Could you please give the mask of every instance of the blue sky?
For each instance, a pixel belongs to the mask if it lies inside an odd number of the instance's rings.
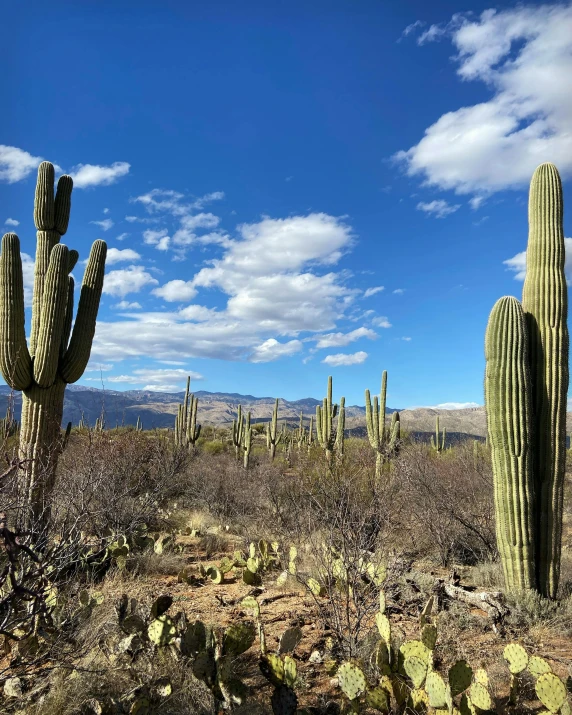
[[[117,389],[182,389],[187,373],[195,375],[194,388],[296,398],[324,395],[327,376],[333,374],[335,394],[362,405],[364,388],[378,389],[382,369],[388,369],[390,406],[483,403],[484,333],[491,306],[503,294],[521,295],[527,232],[527,185],[534,168],[543,161],[555,161],[564,179],[565,200],[572,201],[572,93],[572,3],[527,5],[453,2],[293,1],[288,3],[258,2],[31,2],[3,7],[5,34],[10,40],[0,81],[4,103],[0,127],[0,225],[20,234],[29,297],[35,244],[32,210],[36,165],[44,158],[75,177],[70,228],[63,240],[86,258],[92,240],[104,237],[111,250],[91,363],[80,384]],[[569,217],[564,219],[566,236],[572,235]]]

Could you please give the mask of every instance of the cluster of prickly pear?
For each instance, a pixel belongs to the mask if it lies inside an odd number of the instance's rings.
[[[190,377],[188,375],[183,403],[178,406],[178,411],[175,423],[175,444],[180,447],[187,447],[193,450],[201,432],[201,424],[197,425],[198,398],[190,393]],[[139,418],[138,420],[138,430],[139,428]]]
[[[431,436],[431,449],[438,454],[439,454],[445,450],[446,440],[446,428],[443,428],[442,434],[440,431],[439,421],[439,417],[437,414],[436,421],[436,425],[435,436]]]
[[[400,421],[398,412],[393,412],[390,427],[386,428],[386,402],[387,380],[387,371],[383,371],[379,401],[377,396],[374,395],[373,408],[369,390],[365,390],[366,423],[369,441],[371,446],[376,452],[376,477],[381,475],[383,465],[396,455],[398,450],[400,437]]]
[[[253,542],[250,543],[248,557],[237,562],[243,566],[242,577],[243,582],[252,586],[261,584],[261,573],[277,567],[280,562],[279,544],[276,542],[269,543],[264,540],[260,540],[257,545]]]
[[[344,449],[345,425],[345,398],[341,397],[339,408],[338,405],[333,403],[332,396],[332,377],[329,375],[327,395],[323,400],[322,406],[316,406],[316,426],[317,440],[325,452],[328,462],[331,463],[334,454],[343,455]],[[338,416],[337,429],[334,429],[333,425],[336,415]]]
[[[565,683],[553,673],[547,661],[537,656],[529,656],[525,649],[517,643],[510,643],[504,649],[503,656],[507,663],[511,674],[510,703],[516,705],[523,680],[526,675],[535,680],[535,691],[538,698],[550,714],[570,715],[572,711],[568,698]]]

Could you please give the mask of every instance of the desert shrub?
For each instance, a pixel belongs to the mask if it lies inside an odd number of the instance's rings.
[[[403,504],[408,510],[411,537],[419,553],[435,553],[442,565],[447,566],[453,558],[462,563],[469,564],[496,557],[492,476],[492,471],[484,449],[475,456],[472,443],[465,443],[439,455],[430,451],[423,444],[412,444],[402,451],[395,462],[395,469],[402,487]]]

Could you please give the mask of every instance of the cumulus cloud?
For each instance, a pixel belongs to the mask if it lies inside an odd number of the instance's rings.
[[[124,269],[120,269],[112,271],[106,274],[104,280],[103,293],[122,298],[129,293],[134,293],[138,292],[147,285],[155,285],[159,282],[145,271],[144,267],[139,265],[132,265]]]
[[[348,366],[362,363],[367,359],[368,355],[365,351],[360,351],[353,354],[345,354],[339,353],[326,356],[322,361],[322,363],[329,365],[333,367],[340,366]]]
[[[384,290],[384,286],[375,286],[377,287],[372,287],[367,289],[364,293],[363,297],[366,298],[370,297]]]
[[[154,246],[158,250],[164,251],[168,249],[171,240],[168,234],[168,229],[160,229],[156,230],[148,229],[143,232],[144,243]]]
[[[153,289],[152,293],[160,297],[169,302],[182,302],[190,300],[198,293],[192,281],[185,281],[178,279],[167,282],[167,283],[160,287]]]
[[[21,223],[17,220],[12,218],[7,218],[4,223],[5,225],[12,226],[14,227],[19,225]]]
[[[250,362],[257,363],[268,362],[273,361],[281,357],[293,355],[302,349],[302,342],[296,339],[283,343],[272,338],[267,340],[255,347],[250,358]]]
[[[137,302],[131,302],[123,300],[115,304],[111,307],[118,310],[138,310],[143,307]]]
[[[420,409],[431,409],[452,410],[456,410],[481,407],[478,403],[472,402],[447,402],[434,405],[424,406],[416,406],[405,408],[409,410]]]
[[[111,265],[119,262],[128,261],[138,261],[141,257],[135,250],[126,248],[127,249],[108,248],[106,260],[106,265]]]
[[[372,319],[372,324],[376,327],[383,328],[387,329],[392,327],[392,325],[388,320],[387,316],[377,316]]]
[[[419,202],[416,207],[417,209],[435,217],[436,218],[443,218],[455,212],[460,208],[460,204],[452,205],[443,200],[434,200],[430,202]]]
[[[92,221],[89,223],[96,225],[102,229],[103,231],[107,231],[111,229],[114,225],[114,224],[113,220],[109,219],[102,219],[104,220],[96,221]]]
[[[97,186],[107,186],[113,184],[119,179],[128,174],[130,169],[130,164],[126,162],[114,162],[113,164],[106,166],[87,164],[79,164],[73,168],[70,174],[73,179],[75,188],[87,188]]]
[[[348,333],[336,332],[338,333],[331,333],[320,336],[317,340],[316,349],[345,346],[361,338],[367,338],[371,340],[377,339],[378,336],[376,332],[370,329],[364,327],[360,327]]]
[[[0,181],[4,181],[8,183],[15,183],[24,179],[33,171],[34,171],[43,160],[42,157],[34,156],[27,152],[16,147],[4,145],[0,145]]]
[[[514,280],[524,281],[526,274],[526,250],[518,253],[512,257],[502,262],[506,265],[508,270],[515,272]],[[572,284],[572,238],[564,238],[565,248],[565,262],[564,269],[567,280],[569,284]]]
[[[421,44],[446,37],[450,39],[456,49],[457,74],[462,81],[480,81],[490,92],[490,98],[477,104],[458,108],[444,114],[425,130],[425,135],[416,145],[395,155],[396,160],[402,163],[408,175],[422,177],[426,184],[464,194],[487,195],[498,190],[521,187],[528,182],[536,166],[543,161],[555,161],[563,175],[572,174],[572,93],[562,90],[569,85],[572,74],[572,4],[559,4],[517,7],[499,11],[487,9],[476,19],[470,14],[458,14],[445,26],[433,26],[418,39]]]

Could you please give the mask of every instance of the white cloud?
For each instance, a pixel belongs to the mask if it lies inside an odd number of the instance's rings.
[[[137,310],[143,307],[137,302],[131,302],[123,300],[111,306],[111,307],[118,310]]]
[[[413,339],[410,337],[405,336],[401,338],[402,340],[406,342],[409,342]]]
[[[10,226],[17,226],[21,223],[17,220],[12,218],[7,218],[4,224]]]
[[[104,208],[103,211],[104,214],[108,214],[109,212],[109,208]]]
[[[117,241],[122,241],[130,235],[129,233],[123,233],[119,235],[116,238]]]
[[[400,295],[404,293],[405,291],[405,289],[399,288],[392,291],[393,295],[394,294]]]
[[[160,297],[169,302],[182,302],[190,300],[195,297],[197,291],[192,282],[177,279],[168,282],[161,287],[153,289],[152,293]]]
[[[479,403],[471,402],[448,402],[435,405],[425,406],[416,406],[405,408],[409,410],[422,409],[431,409],[452,410],[456,410],[474,408],[480,407]]]
[[[261,344],[255,347],[249,361],[254,363],[271,362],[281,357],[293,355],[302,349],[302,342],[296,339],[283,343],[271,338],[265,341]]]
[[[384,328],[391,328],[393,324],[391,324],[386,316],[378,316],[373,318],[371,322],[375,327]]]
[[[363,297],[366,298],[370,297],[384,290],[384,286],[376,286],[378,287],[373,287],[366,289],[366,290]]]
[[[86,188],[94,186],[105,186],[113,184],[120,178],[128,174],[130,169],[130,164],[126,162],[115,162],[111,165],[105,166],[86,164],[78,164],[70,173],[73,179],[75,188]]]
[[[167,250],[170,243],[170,238],[167,229],[161,229],[155,230],[147,229],[143,233],[144,242],[149,245],[153,245],[158,250],[162,251]]]
[[[470,207],[474,210],[478,210],[481,206],[482,204],[486,202],[486,197],[482,195],[478,195],[473,197],[469,200],[469,203]]]
[[[321,362],[334,367],[339,366],[348,366],[362,363],[367,359],[368,355],[366,352],[361,351],[353,354],[344,354],[340,353],[326,356]]]
[[[27,152],[16,147],[0,145],[0,181],[4,181],[8,183],[15,183],[24,179],[33,171],[34,171],[43,160],[42,158],[33,156]]]
[[[134,293],[138,292],[147,285],[155,285],[159,282],[144,270],[143,266],[132,265],[124,269],[120,269],[109,272],[105,276],[103,289],[103,293],[122,298],[129,293]]]
[[[403,31],[401,36],[398,41],[399,41],[403,38],[409,36],[413,32],[427,24],[423,21],[418,20],[405,27]]]
[[[192,381],[200,381],[204,379],[201,374],[183,369],[160,369],[147,368],[143,369],[134,369],[130,375],[107,376],[104,382],[115,383],[124,383],[136,385],[142,385],[141,390],[164,392],[176,392],[183,388],[186,383],[187,377],[190,376]],[[86,378],[87,380],[95,381],[99,378]]]
[[[24,297],[25,307],[31,307],[32,305],[35,261],[31,256],[25,253],[21,253],[24,290]]]
[[[107,231],[111,229],[114,225],[114,224],[113,220],[109,219],[102,219],[104,220],[96,221],[92,221],[89,223],[99,226],[103,231]]]
[[[316,349],[345,346],[353,342],[362,338],[367,338],[371,340],[377,339],[378,335],[372,330],[364,327],[360,327],[348,333],[341,333],[341,332],[325,334],[317,338]]]
[[[132,249],[126,248],[127,249],[108,248],[107,252],[106,261],[106,265],[111,265],[119,262],[128,261],[136,261],[140,259],[140,255]]]
[[[515,280],[523,281],[526,276],[526,250],[518,253],[514,256],[502,262],[506,265],[508,270],[515,272]],[[564,238],[565,248],[565,262],[564,269],[567,280],[569,284],[572,283],[572,238]]]
[[[178,311],[178,316],[185,320],[196,322],[202,322],[215,319],[219,317],[218,312],[214,309],[208,308],[202,305],[192,304]]]
[[[421,43],[448,36],[457,50],[458,75],[462,81],[481,81],[491,92],[491,99],[445,113],[427,129],[420,142],[406,151],[399,152],[394,157],[403,163],[409,176],[422,176],[427,184],[455,191],[460,194],[475,193],[481,195],[508,188],[517,188],[527,184],[536,166],[545,161],[557,163],[563,176],[572,173],[572,92],[562,89],[569,86],[572,73],[572,3],[517,7],[499,11],[487,9],[475,20],[471,14],[455,15],[448,25],[432,27],[418,39]]]
[[[90,361],[85,369],[85,372],[104,372],[109,371],[113,369],[113,364],[107,363],[99,363]]]
[[[452,205],[443,200],[434,200],[430,202],[419,202],[416,207],[417,209],[422,211],[437,218],[443,218],[457,211],[460,207],[460,205]]]

